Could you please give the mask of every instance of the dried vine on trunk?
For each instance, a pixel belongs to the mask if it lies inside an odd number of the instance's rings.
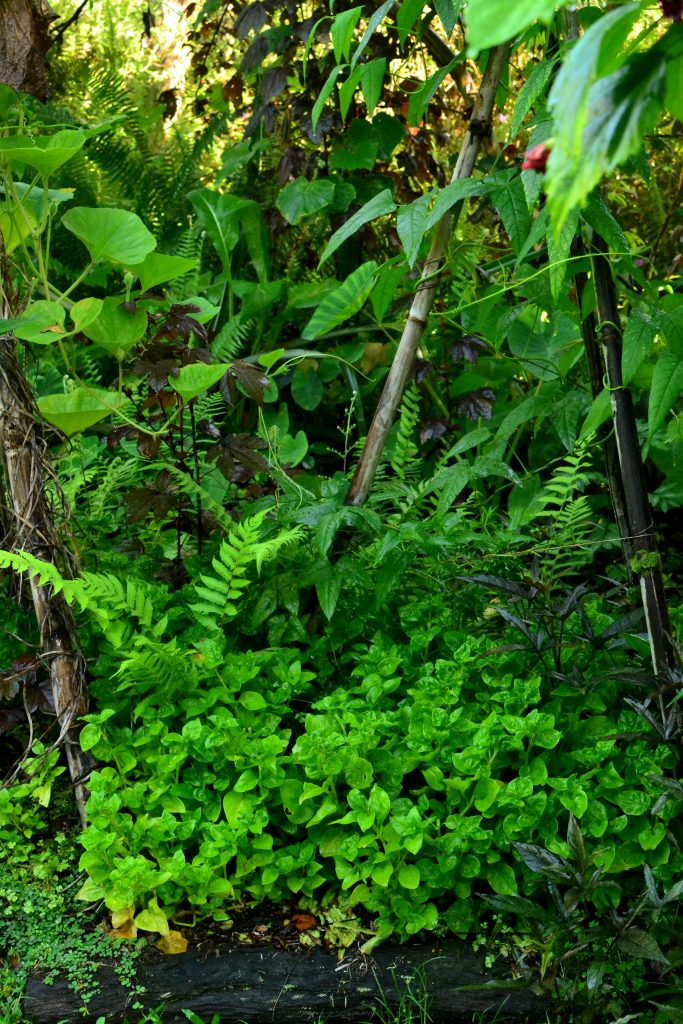
[[[16,341],[11,334],[0,335],[0,456],[4,477],[2,521],[5,529],[4,545],[13,550],[24,550],[69,572],[71,560],[54,527],[46,485],[53,475],[47,456],[47,446],[36,418],[32,393],[17,357]],[[86,781],[90,763],[79,746],[80,717],[86,710],[85,664],[77,645],[74,620],[62,594],[53,594],[50,587],[39,585],[34,577],[30,581],[31,596],[39,628],[42,655],[49,673],[53,700],[60,731],[56,742],[64,745],[81,823],[85,826]],[[0,313],[4,319],[15,315],[18,311],[0,234]]]

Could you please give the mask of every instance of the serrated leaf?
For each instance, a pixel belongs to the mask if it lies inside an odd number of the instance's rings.
[[[538,63],[533,67],[519,93],[510,125],[509,134],[510,140],[515,138],[527,114],[538,98],[543,92],[550,79],[557,62],[557,57],[555,59]]]
[[[518,176],[505,183],[492,194],[492,201],[500,216],[511,243],[516,253],[520,252],[527,238],[531,224],[531,216],[527,203],[523,185],[520,177]]]
[[[562,290],[567,271],[568,260],[572,243],[577,231],[579,216],[579,211],[576,209],[570,212],[559,233],[550,232],[547,238],[550,282],[552,298],[557,300]]]
[[[424,195],[406,206],[399,207],[397,218],[397,231],[405,252],[408,262],[411,267],[415,264],[426,229],[428,216],[428,209],[431,199],[430,195]]]
[[[555,0],[469,0],[466,11],[467,39],[471,51],[476,52],[503,43],[516,36],[538,20],[549,22],[560,4]]]
[[[683,390],[683,358],[676,355],[667,349],[663,349],[660,353],[654,368],[653,376],[650,391],[648,409],[648,433],[650,438],[661,425]]]
[[[630,252],[630,247],[621,227],[600,196],[594,193],[589,200],[582,214],[584,220],[600,235],[604,238],[613,252],[621,254]]]
[[[629,316],[623,336],[622,349],[622,375],[624,384],[628,384],[633,378],[642,364],[652,353],[657,330],[655,323],[648,315],[637,309],[633,309]]]
[[[396,208],[392,195],[391,190],[387,188],[379,193],[367,202],[340,228],[332,235],[323,253],[319,263],[319,267],[349,238],[357,232],[362,227],[371,221],[394,212]]]

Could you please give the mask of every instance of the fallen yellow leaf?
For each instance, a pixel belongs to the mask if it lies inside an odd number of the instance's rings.
[[[112,927],[116,929],[124,926],[126,922],[133,919],[135,915],[135,908],[134,904],[117,911],[112,911],[111,915]]]
[[[188,947],[188,941],[180,932],[173,930],[169,930],[168,934],[158,940],[155,945],[162,953],[170,955],[184,953]]]

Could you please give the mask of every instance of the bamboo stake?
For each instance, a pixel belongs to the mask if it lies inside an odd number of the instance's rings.
[[[10,548],[24,550],[43,560],[52,562],[69,561],[54,528],[45,488],[47,472],[46,447],[34,414],[33,395],[17,358],[15,340],[11,334],[0,335],[0,453],[9,507],[3,517],[11,532],[3,541]],[[33,576],[30,580],[31,595],[39,627],[42,653],[48,667],[55,711],[61,731],[56,743],[63,743],[81,824],[86,827],[86,782],[91,766],[89,757],[81,751],[78,739],[80,728],[79,718],[86,710],[85,662],[75,642],[76,630],[72,614],[62,594],[53,594],[48,586],[40,586]],[[0,312],[4,319],[16,314],[4,252],[3,240],[0,233]]]
[[[453,224],[457,222],[462,202],[439,221],[413,302],[358,464],[347,499],[348,505],[362,505],[366,500],[392,425],[393,420],[409,378],[418,348],[428,321]],[[474,168],[482,138],[489,133],[495,95],[508,58],[509,44],[503,44],[492,51],[473,110],[469,129],[465,137],[451,181],[469,178]]]
[[[681,678],[676,653],[671,637],[671,629],[644,470],[631,391],[623,385],[621,329],[616,291],[610,265],[608,246],[600,236],[594,234],[591,258],[599,321],[611,400],[616,442],[633,553],[631,565],[639,579],[654,671],[657,676],[668,682]]]

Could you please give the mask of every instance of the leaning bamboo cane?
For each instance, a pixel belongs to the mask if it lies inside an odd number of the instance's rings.
[[[393,420],[412,370],[416,354],[427,324],[438,282],[438,273],[442,265],[453,225],[459,213],[461,203],[441,219],[436,228],[435,234],[411,308],[358,464],[347,499],[348,505],[362,505],[366,500],[392,425]],[[496,93],[508,57],[509,45],[505,44],[495,48],[491,54],[474,107],[469,128],[464,140],[451,181],[470,177],[474,168],[482,138],[489,134],[492,111]]]
[[[45,446],[33,410],[33,396],[17,358],[15,338],[8,334],[0,335],[0,461],[4,474],[8,507],[4,516],[9,534],[9,547],[27,551],[45,561],[55,562],[62,548],[53,526],[46,491],[46,467]],[[91,760],[81,750],[78,740],[80,725],[79,719],[86,709],[85,663],[74,640],[76,630],[71,612],[62,594],[53,594],[50,587],[40,585],[34,576],[30,581],[31,595],[39,627],[42,655],[48,667],[54,706],[60,729],[58,741],[64,746],[81,824],[85,827],[86,782]],[[0,314],[5,318],[17,314],[9,297],[11,290],[4,255],[3,239],[0,233]]]

